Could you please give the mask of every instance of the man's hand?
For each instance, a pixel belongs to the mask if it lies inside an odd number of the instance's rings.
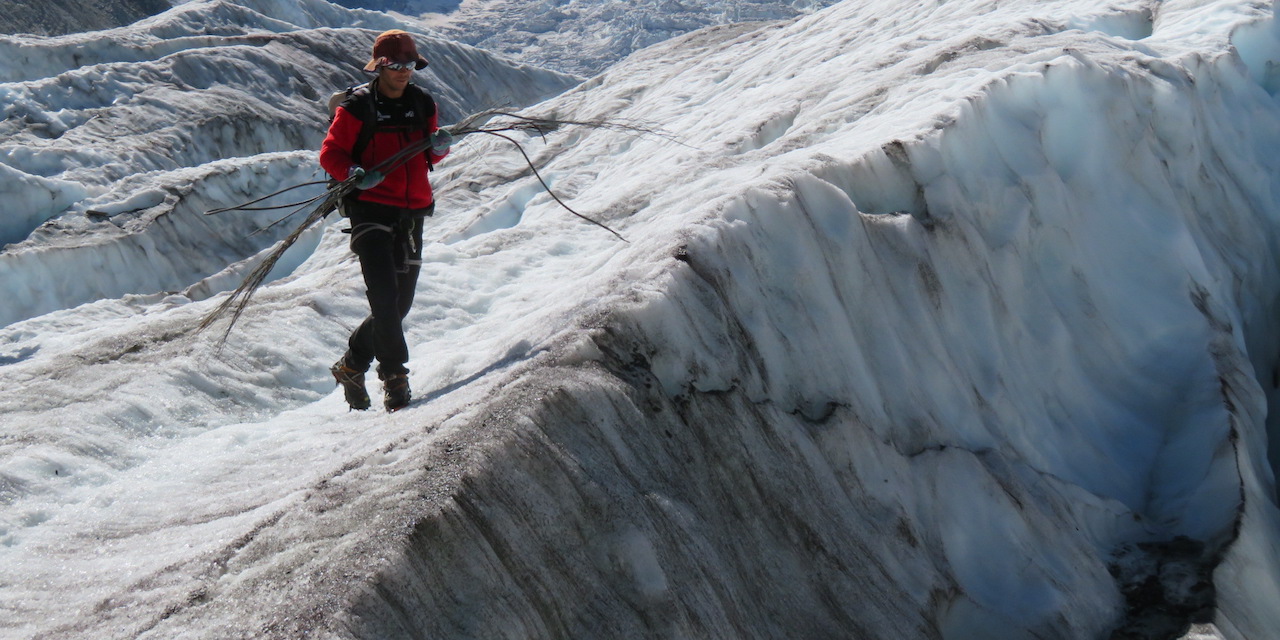
[[[432,150],[435,155],[444,155],[450,148],[454,142],[453,137],[446,129],[441,128],[433,133],[432,142]]]
[[[355,189],[362,190],[370,189],[381,183],[385,176],[381,172],[375,171],[367,171],[361,167],[357,166],[353,166],[349,173],[349,177],[357,178],[358,180],[355,185]]]

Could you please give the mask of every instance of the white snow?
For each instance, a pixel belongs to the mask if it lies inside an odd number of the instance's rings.
[[[699,0],[695,2],[664,0],[536,0],[343,0],[342,5],[391,10],[415,15],[446,37],[554,69],[586,76],[597,74],[622,57],[656,43],[706,27],[734,23],[790,19],[834,4],[835,0]]]
[[[255,8],[297,21],[289,24],[252,10],[259,3],[193,2],[128,28],[44,39],[28,37],[0,39],[0,48],[23,52],[10,74],[48,74],[40,79],[0,85],[0,95],[6,95],[0,152],[1,193],[17,210],[0,225],[0,241],[13,244],[0,256],[3,290],[11,302],[0,315],[4,324],[105,297],[179,290],[261,250],[288,232],[288,225],[250,235],[285,212],[200,216],[203,211],[253,199],[287,185],[324,179],[313,158],[326,126],[324,104],[331,93],[364,80],[358,64],[377,32],[344,27],[353,21],[381,29],[398,24],[379,14],[344,12],[324,2],[265,2]],[[557,93],[575,82],[569,77],[502,61],[477,50],[423,36],[423,51],[439,60],[422,79],[434,88],[443,114],[451,118],[492,105],[522,104]],[[103,270],[102,278],[68,279],[60,275],[86,264]],[[296,191],[264,204],[281,204],[316,196],[318,188]],[[478,72],[490,79],[483,84],[472,82]],[[223,34],[208,34],[223,19]],[[74,64],[68,63],[67,50],[77,50]]]
[[[1184,537],[1203,545],[1217,600],[1185,637],[1266,638],[1280,625],[1280,520],[1275,501],[1280,299],[1280,108],[1275,95],[1280,46],[1273,6],[1248,0],[845,2],[791,21],[711,27],[641,51],[582,85],[527,109],[528,115],[624,123],[656,132],[578,127],[517,139],[567,204],[620,232],[626,242],[571,215],[548,195],[508,141],[469,135],[432,176],[439,192],[409,332],[416,404],[396,414],[348,412],[326,371],[368,308],[338,220],[303,239],[219,349],[221,327],[195,334],[195,325],[286,230],[245,237],[280,214],[201,213],[314,178],[322,95],[358,64],[385,15],[285,2],[192,2],[126,29],[48,39],[5,38],[0,190],[18,215],[6,215],[0,371],[0,637],[717,637],[1094,638],[1126,622],[1119,553]],[[570,86],[571,80],[424,36],[431,74],[420,76],[455,120],[502,95],[530,103]]]

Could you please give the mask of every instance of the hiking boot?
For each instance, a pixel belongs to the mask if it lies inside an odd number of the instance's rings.
[[[329,369],[337,383],[343,387],[345,398],[351,409],[365,411],[371,407],[371,401],[365,385],[365,373],[349,367],[345,363],[345,359],[341,359]]]
[[[384,406],[388,412],[394,412],[408,405],[411,399],[411,395],[407,374],[392,374],[383,378],[384,394]]]

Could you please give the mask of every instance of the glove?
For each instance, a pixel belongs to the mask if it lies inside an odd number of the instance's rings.
[[[381,183],[385,176],[381,172],[375,171],[367,171],[361,167],[357,166],[353,166],[349,173],[349,177],[353,177],[358,179],[355,185],[355,189],[362,190],[370,189]]]
[[[443,155],[448,152],[454,141],[453,136],[445,129],[442,128],[433,133],[432,142],[432,150],[435,155]]]

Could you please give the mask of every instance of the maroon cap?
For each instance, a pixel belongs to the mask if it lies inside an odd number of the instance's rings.
[[[427,60],[417,53],[415,44],[410,34],[402,30],[394,29],[382,33],[376,38],[373,47],[371,60],[365,65],[364,70],[372,72],[380,66],[395,63],[417,62],[415,68],[419,70],[427,66]]]

